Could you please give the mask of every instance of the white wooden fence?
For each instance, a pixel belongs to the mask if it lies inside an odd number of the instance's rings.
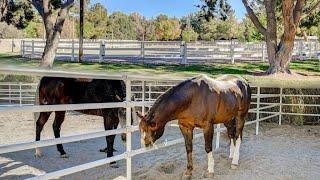
[[[85,41],[83,46],[84,48],[84,60],[90,62],[95,62],[112,61],[117,62],[125,60],[132,62],[159,63],[175,63],[188,64],[217,63],[231,63],[248,61],[251,62],[258,61],[262,62],[267,60],[267,55],[265,42],[249,43],[234,41],[210,41],[188,42],[188,43],[181,41],[116,41],[96,40],[94,41]],[[320,44],[316,41],[310,41],[306,42],[301,40],[297,40],[294,47],[293,58],[298,59],[315,58],[320,57]],[[78,57],[78,41],[72,40],[61,40],[58,47],[56,58],[60,60],[76,61]],[[40,58],[42,54],[45,45],[45,41],[41,40],[22,40],[21,44],[21,54],[23,57],[36,58]]]
[[[183,138],[173,140],[158,144],[157,147],[150,149],[143,148],[137,149],[132,149],[132,141],[131,136],[133,132],[138,130],[138,127],[131,125],[131,107],[142,107],[144,113],[144,108],[152,105],[157,94],[161,94],[165,89],[171,87],[184,79],[179,79],[164,77],[150,77],[138,76],[116,75],[109,76],[104,74],[69,73],[60,71],[36,70],[10,69],[4,69],[0,68],[0,73],[11,74],[35,75],[42,76],[91,78],[102,79],[113,79],[124,80],[126,85],[126,101],[114,103],[99,103],[79,104],[57,105],[42,105],[24,106],[0,107],[0,113],[5,112],[36,112],[57,111],[74,110],[121,107],[126,108],[126,127],[120,129],[87,133],[83,134],[68,136],[55,139],[43,140],[36,142],[28,142],[16,144],[4,145],[0,146],[0,154],[41,147],[49,146],[61,143],[66,143],[122,133],[126,133],[127,137],[126,151],[119,155],[68,168],[44,174],[30,179],[51,179],[56,178],[85,170],[123,159],[126,159],[126,173],[127,179],[132,180],[132,158],[136,155],[184,142]],[[254,120],[247,121],[245,125],[256,124],[256,134],[259,134],[259,122],[273,118],[278,118],[281,125],[281,116],[284,114],[310,116],[320,117],[320,113],[314,114],[307,114],[287,113],[282,111],[283,106],[305,106],[302,104],[283,104],[282,101],[285,95],[281,94],[283,89],[281,87],[279,93],[263,93],[260,86],[253,87],[252,106],[249,112],[255,115]],[[220,125],[217,125],[215,130],[216,134],[216,148],[219,148],[220,136],[220,132],[227,130]],[[163,91],[155,91],[152,87],[163,88]],[[272,103],[266,103],[265,100],[270,98],[274,99]],[[314,107],[320,107],[319,103],[308,105]],[[310,95],[309,96],[320,98],[320,94]],[[194,138],[202,137],[202,134],[196,134]],[[131,99],[132,95],[137,96],[133,102]]]

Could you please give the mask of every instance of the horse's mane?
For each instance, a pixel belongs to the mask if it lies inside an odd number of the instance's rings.
[[[163,94],[159,96],[152,107],[151,107],[146,116],[146,120],[149,121],[153,120],[154,114],[157,109],[161,104],[162,102],[167,100],[170,97],[176,92],[180,90],[183,86],[195,78],[192,78],[179,83],[179,84],[169,89]]]

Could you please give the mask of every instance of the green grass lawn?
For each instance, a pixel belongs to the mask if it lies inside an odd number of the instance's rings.
[[[246,77],[252,81],[262,81],[260,80],[268,81],[269,78],[265,77],[261,77],[253,76],[252,75],[266,71],[268,67],[268,63],[247,63],[225,64],[196,65],[167,65],[141,64],[119,63],[77,63],[71,62],[55,61],[54,65],[54,69],[62,70],[75,71],[89,71],[109,73],[121,73],[147,75],[160,75],[169,74],[170,76],[187,77],[193,76],[198,74],[203,73],[207,74],[211,76],[216,76],[222,74],[233,74],[242,75]],[[307,60],[305,61],[296,61],[291,63],[291,70],[294,72],[312,77],[320,77],[320,64],[319,60]],[[39,60],[33,60],[21,58],[17,56],[5,54],[0,54],[0,63],[1,67],[8,66],[22,67],[29,68],[36,68],[39,64]]]

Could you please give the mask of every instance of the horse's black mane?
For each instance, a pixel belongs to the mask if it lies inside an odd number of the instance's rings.
[[[152,107],[151,107],[146,116],[146,120],[148,121],[152,121],[154,116],[154,114],[156,110],[163,102],[169,100],[167,99],[173,95],[173,94],[177,92],[186,84],[196,78],[192,78],[181,82],[177,85],[169,89],[163,94],[159,96]]]

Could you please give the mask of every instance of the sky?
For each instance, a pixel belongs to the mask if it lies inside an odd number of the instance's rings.
[[[188,14],[198,11],[198,8],[194,6],[200,4],[200,0],[91,0],[92,3],[100,2],[106,6],[109,14],[115,11],[121,11],[127,13],[138,12],[142,15],[148,18],[156,17],[158,15],[162,13],[167,15],[171,17],[177,17],[179,18]],[[244,17],[246,11],[241,1],[239,0],[228,0],[234,10],[236,15],[239,20]]]

